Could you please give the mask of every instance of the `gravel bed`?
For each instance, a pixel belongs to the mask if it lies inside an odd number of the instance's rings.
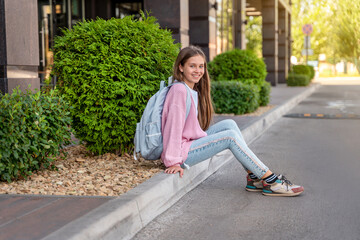
[[[44,170],[36,172],[26,180],[20,180],[10,183],[4,182],[0,182],[0,194],[29,194],[52,195],[67,195],[90,196],[117,196],[124,193],[150,178],[157,173],[166,169],[160,160],[152,161],[148,161],[141,158],[136,161],[128,153],[121,157],[117,155],[108,153],[100,156],[93,156],[82,144],[64,149],[68,154],[65,159],[58,158],[55,163],[58,170]]]

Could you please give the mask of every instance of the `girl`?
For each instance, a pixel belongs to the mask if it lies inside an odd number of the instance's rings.
[[[217,153],[229,148],[236,158],[243,166],[248,173],[247,180],[246,190],[251,191],[261,191],[264,195],[275,196],[295,196],[301,194],[305,189],[301,186],[294,185],[282,175],[278,176],[271,172],[267,166],[259,160],[255,154],[249,149],[236,123],[232,120],[225,120],[210,126],[212,118],[213,110],[210,93],[210,81],[206,64],[205,56],[201,48],[190,46],[181,50],[176,60],[174,67],[173,78],[186,84],[176,84],[170,88],[164,104],[162,119],[163,151],[161,157],[166,167],[165,173],[172,174],[179,173],[181,178],[183,176],[184,168],[188,168],[215,155]],[[192,101],[190,111],[186,119],[186,96],[187,92],[186,88],[189,88],[192,96]]]

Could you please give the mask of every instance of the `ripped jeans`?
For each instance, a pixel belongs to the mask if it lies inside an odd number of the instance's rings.
[[[184,164],[180,166],[185,169],[185,165],[192,166],[209,158],[222,151],[226,149],[230,149],[233,154],[238,161],[242,164],[245,169],[250,171],[255,174],[258,178],[262,178],[265,173],[270,169],[260,161],[257,157],[248,147],[242,135],[240,130],[234,120],[228,119],[219,122],[209,127],[209,128],[206,132],[207,136],[193,141],[193,142],[188,153],[188,156]]]

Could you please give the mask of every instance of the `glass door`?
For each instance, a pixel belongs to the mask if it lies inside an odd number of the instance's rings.
[[[39,75],[41,81],[41,85],[48,84],[55,84],[56,79],[50,79],[51,66],[53,63],[53,57],[52,50],[54,39],[57,36],[62,34],[61,29],[66,28],[70,28],[75,25],[78,21],[82,21],[84,18],[85,0],[38,0],[39,31],[39,53],[40,58]]]
[[[51,30],[52,20],[52,13],[51,4],[49,0],[39,0],[38,3],[39,28],[39,55],[40,57],[39,76],[42,84],[44,80],[49,74],[49,70],[47,66],[49,66],[51,62],[52,55],[50,50],[52,41],[52,34]]]
[[[85,0],[67,0],[68,2],[68,6],[70,6],[69,11],[70,12],[71,12],[69,19],[68,17],[69,22],[69,26],[74,26],[78,21],[82,21],[85,17]]]

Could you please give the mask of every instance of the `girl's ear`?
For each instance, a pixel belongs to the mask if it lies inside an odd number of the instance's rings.
[[[179,68],[180,72],[183,72],[183,68],[181,64],[179,64]]]

